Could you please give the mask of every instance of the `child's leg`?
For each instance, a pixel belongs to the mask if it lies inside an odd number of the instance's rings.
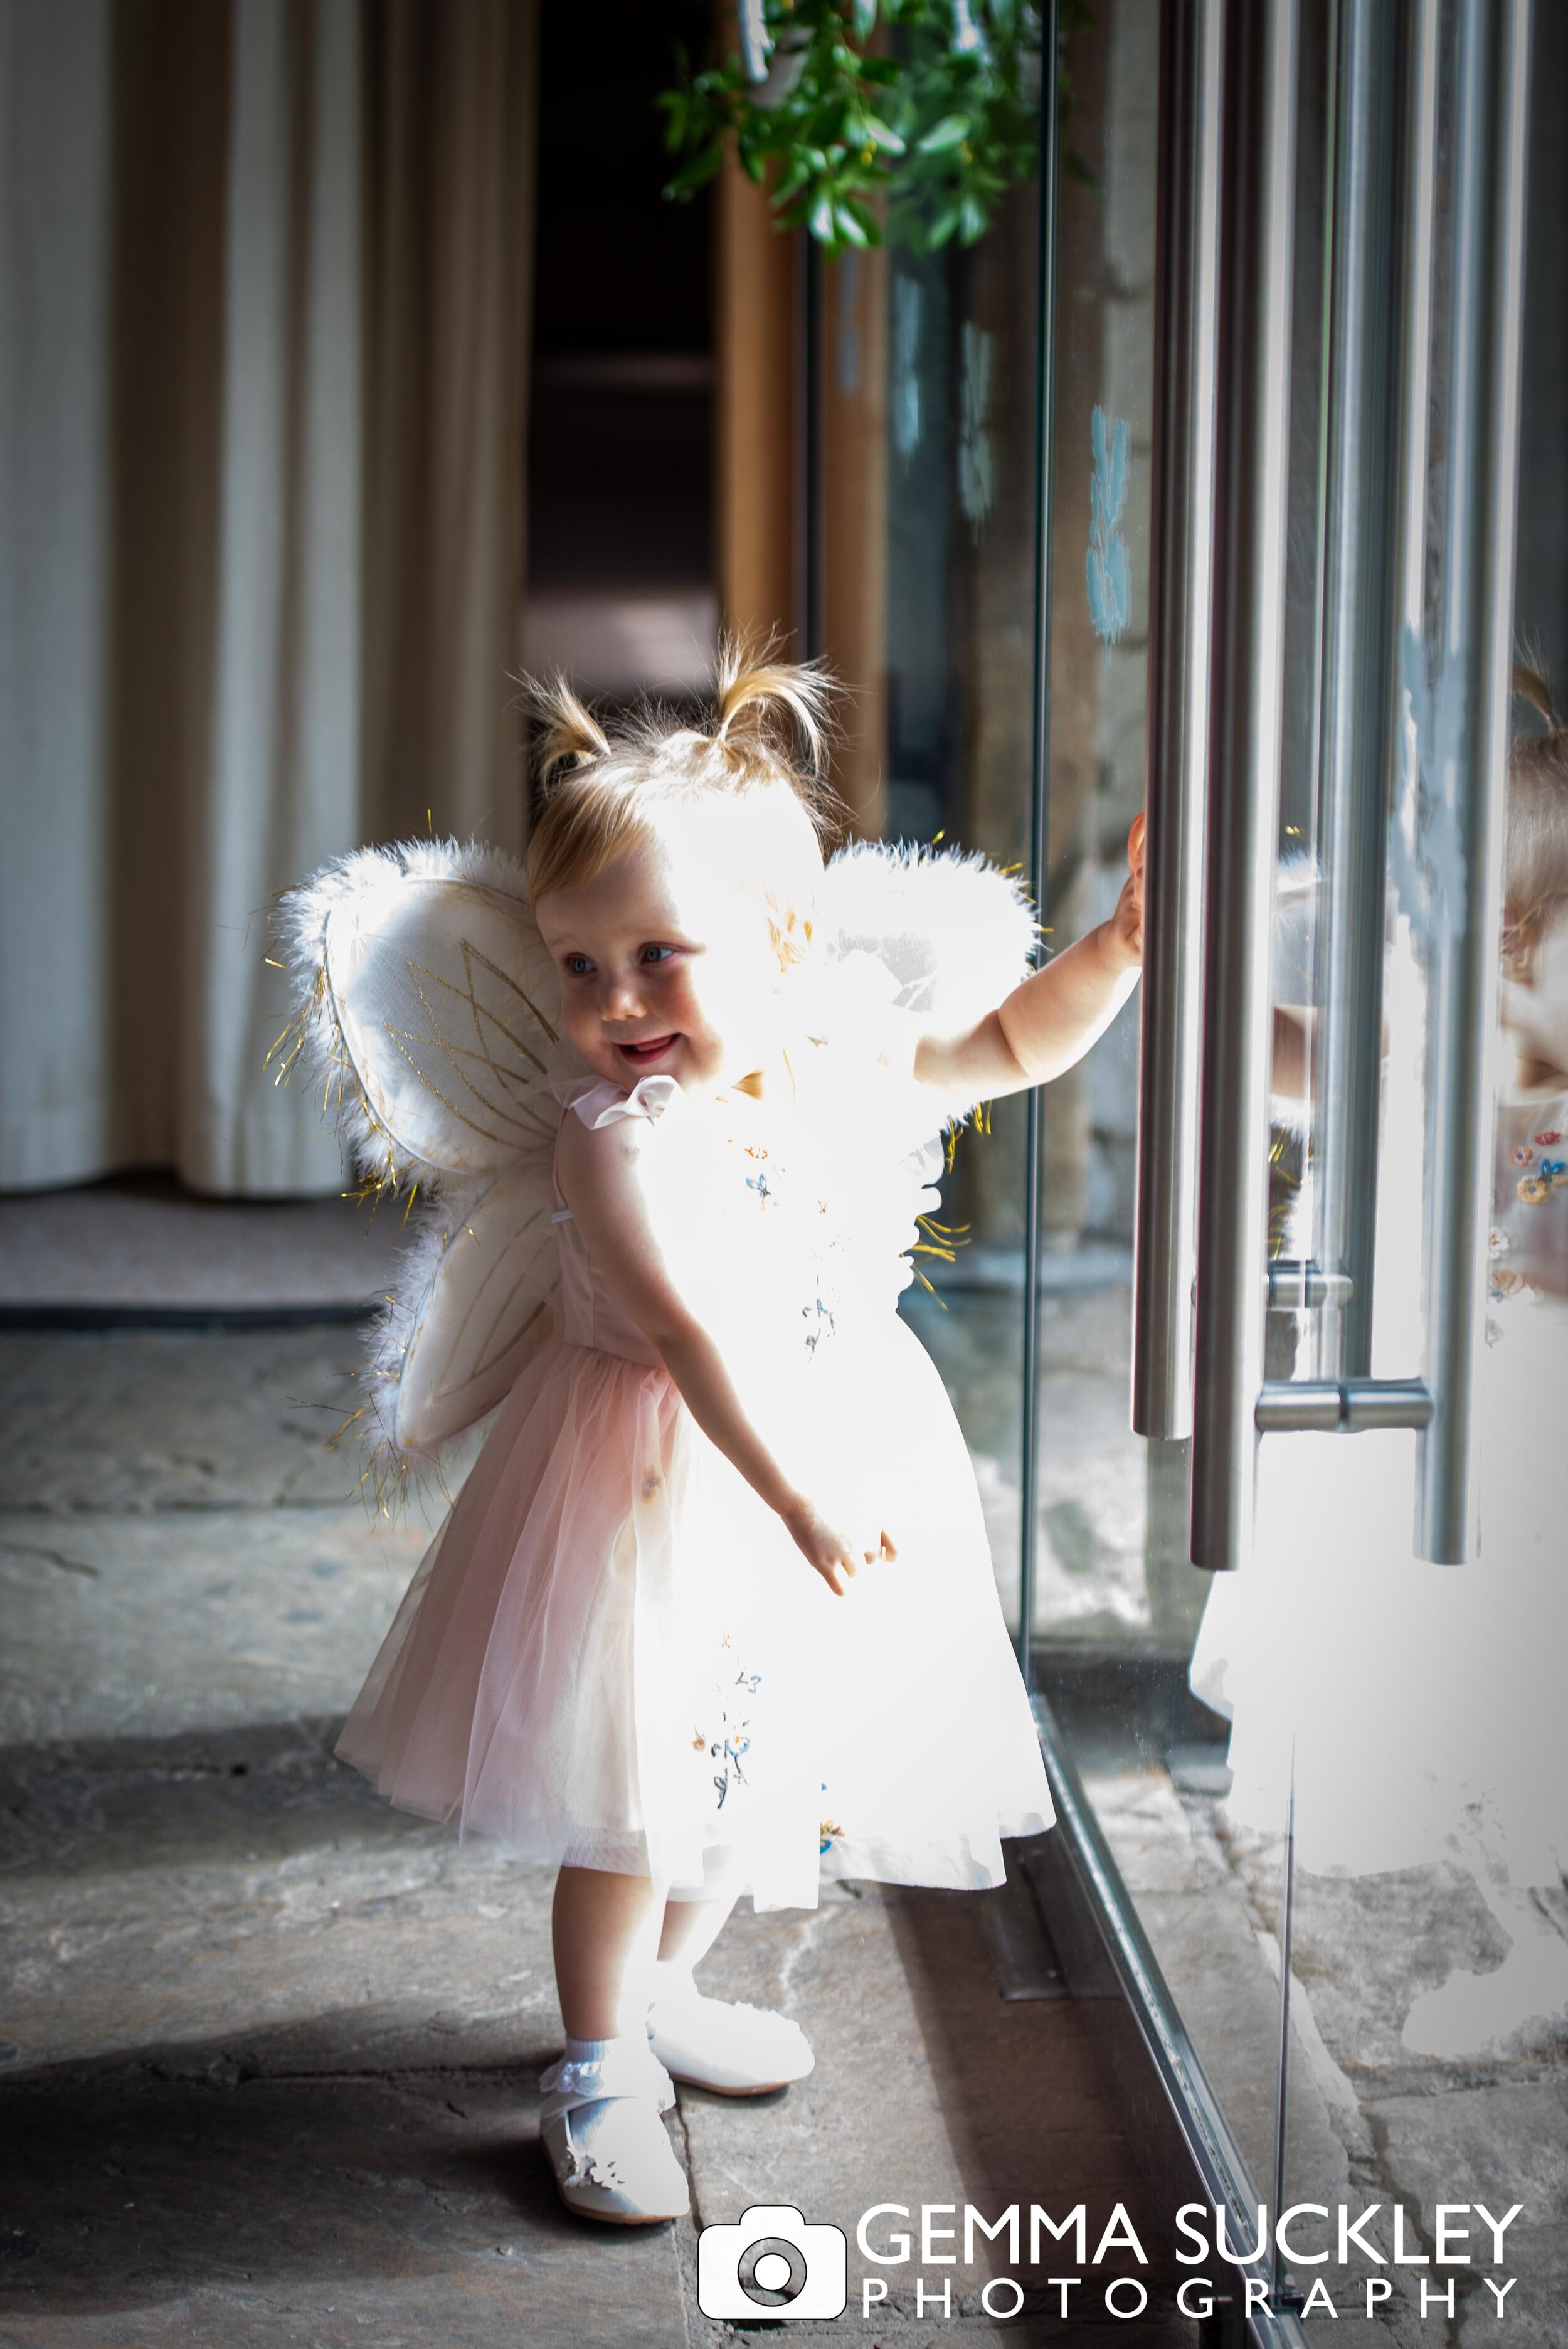
[[[812,2068],[812,2054],[798,2025],[782,2015],[745,2004],[732,2004],[703,1995],[693,1982],[692,1968],[708,1951],[735,1904],[736,1891],[722,1889],[707,1899],[668,1899],[664,1909],[648,2024],[653,2049],[673,2076],[724,2094],[744,2095],[776,2089],[802,2077]]]
[[[732,1893],[706,1899],[668,1899],[665,1905],[656,1956],[662,1964],[675,1962],[689,1971],[707,1954],[733,1909],[737,1896]]]
[[[672,2097],[668,2081],[650,2050],[645,2029],[650,1979],[665,1904],[663,1889],[645,1878],[567,1865],[558,1876],[552,1915],[552,1937],[559,1992],[568,2035],[564,2062],[547,2070],[542,2079],[541,2135],[563,2199],[582,2214],[621,2223],[642,2223],[678,2218],[688,2209],[687,2186],[660,2115]]]
[[[566,2031],[575,2040],[600,2041],[644,2032],[652,1968],[666,1904],[648,1878],[564,1865],[558,1875],[552,1914],[552,1940],[557,1983]]]

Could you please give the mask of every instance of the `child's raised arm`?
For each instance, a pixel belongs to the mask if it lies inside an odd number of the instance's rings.
[[[657,1352],[698,1425],[769,1507],[779,1515],[807,1560],[839,1596],[856,1569],[856,1549],[824,1513],[793,1485],[748,1415],[717,1344],[681,1288],[658,1237],[656,1206],[645,1153],[651,1125],[634,1118],[593,1130],[569,1114],[562,1123],[557,1155],[557,1176],[588,1249],[616,1297]],[[878,1547],[859,1551],[864,1559],[897,1554],[885,1529],[877,1528]]]
[[[1021,984],[973,1030],[956,1038],[922,1037],[914,1051],[915,1077],[937,1090],[969,1100],[991,1099],[1029,1088],[1060,1075],[1082,1057],[1109,1025],[1136,984],[1141,962],[1144,818],[1137,816],[1128,837],[1130,874],[1113,914]]]

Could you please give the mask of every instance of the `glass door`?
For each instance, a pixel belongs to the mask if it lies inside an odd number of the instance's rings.
[[[810,295],[820,453],[805,471],[821,484],[820,534],[807,605],[821,618],[815,642],[856,692],[833,779],[860,823],[917,852],[945,843],[982,851],[1002,866],[1026,872],[1031,855],[1037,684],[1036,612],[1041,188],[1037,170],[998,197],[984,236],[966,247],[952,238],[931,250],[918,228],[891,236],[887,249],[820,264]],[[954,1138],[940,1218],[927,1230],[903,1309],[947,1382],[975,1460],[1006,1613],[1016,1629],[1019,1607],[1027,1120],[1022,1102],[1006,1102]],[[1038,37],[1024,57],[1026,100],[1038,102]]]
[[[1193,2281],[1259,2341],[1319,2338],[1346,2314],[1394,2333],[1439,2314],[1479,2327],[1510,2272],[1539,2310],[1556,2271],[1521,2219],[1505,2259],[1480,2229],[1461,2261],[1439,2261],[1437,2203],[1528,2204],[1550,2099],[1504,2111],[1476,2083],[1524,2100],[1568,2014],[1558,1672],[1566,1638],[1552,1419],[1567,1387],[1568,1012],[1555,1011],[1568,777],[1551,709],[1567,690],[1560,147],[1550,117],[1562,26],[1512,0],[1106,0],[1043,13],[1058,57],[1039,183],[1013,191],[976,244],[824,272],[819,324],[825,398],[875,408],[881,556],[875,824],[915,844],[953,838],[1035,873],[1050,947],[1077,937],[1115,903],[1132,816],[1149,807],[1150,895],[1143,998],[1036,1110],[1007,1102],[960,1137],[910,1316],[946,1379],[976,1461],[1003,1601],[1032,1682],[1064,1819],[1057,1860],[1032,1853],[1048,1912],[1065,1847],[1211,2200]],[[1515,630],[1543,676],[1510,699]]]

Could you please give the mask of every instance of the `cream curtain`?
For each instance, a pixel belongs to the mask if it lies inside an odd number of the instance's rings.
[[[279,974],[265,962],[269,898],[329,855],[428,823],[518,843],[524,805],[510,682],[521,587],[535,0],[0,0],[0,1187],[70,1184],[129,1164],[172,1164],[192,1185],[228,1194],[335,1190],[342,1175],[328,1123],[301,1089],[275,1091],[262,1063],[285,1013]]]

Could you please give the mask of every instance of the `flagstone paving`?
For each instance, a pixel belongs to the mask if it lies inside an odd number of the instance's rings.
[[[705,1969],[708,1988],[798,2014],[820,2053],[818,2072],[786,2095],[748,2105],[683,2092],[674,2123],[694,2182],[694,2221],[608,2236],[560,2209],[535,2141],[538,2072],[561,2045],[548,1951],[548,1875],[391,1810],[331,1754],[337,1726],[430,1531],[428,1515],[393,1524],[346,1495],[353,1476],[321,1444],[351,1385],[358,1337],[351,1328],[228,1332],[0,1335],[0,2341],[52,2349],[234,2344],[718,2343],[695,2300],[696,2228],[771,2197],[847,2230],[871,2203],[1129,2203],[1169,2284],[1160,2234],[1082,2006],[999,1999],[973,1903],[955,1897],[830,1889],[818,1911],[736,1918]],[[1568,2337],[1568,2066],[1552,2033],[1480,2062],[1416,2058],[1399,2039],[1415,1949],[1423,1983],[1500,1963],[1507,1935],[1458,1870],[1305,1888],[1297,1928],[1290,2181],[1301,2199],[1399,2202],[1429,2251],[1439,2200],[1523,2201],[1505,2343],[1538,2349]],[[1161,1959],[1260,2178],[1270,2160],[1278,1852],[1228,1833],[1215,1793],[1176,1789],[1156,1755],[1085,1754],[1095,1802]],[[1080,1523],[1058,1516],[1047,1593],[1071,1593],[1083,1641],[1136,1633],[1131,1554],[1142,1494],[1110,1509],[1121,1454],[1088,1474],[1122,1407],[1112,1299],[1064,1301],[1062,1388],[1076,1387]],[[996,1363],[1006,1305],[922,1325],[965,1413],[1001,1539],[1017,1487]],[[941,2322],[944,2341],[994,2329],[976,2311],[982,2268],[955,2278],[953,2321],[915,2306],[913,2269],[877,2268],[851,2250],[851,2289],[871,2274],[890,2285],[867,2342]],[[1421,2322],[1412,2273],[1378,2324],[1403,2349],[1499,2337],[1479,2282],[1462,2274],[1454,2323]],[[1046,2295],[1005,2330],[1024,2340],[1061,2337]],[[1152,2313],[1137,2338],[1189,2342],[1191,2328]],[[1084,2307],[1073,2339],[1125,2338]]]
[[[0,2039],[0,2341],[55,2349],[297,2344],[628,2344],[639,2349],[735,2338],[696,2304],[695,2229],[773,2199],[849,2232],[871,2203],[1088,2203],[1098,2229],[1124,2199],[1170,2302],[1170,2253],[1077,2006],[1001,2000],[973,1904],[958,1897],[829,1888],[818,1911],[737,1917],[705,1969],[708,1988],[798,2014],[820,2053],[818,2071],[787,2095],[746,2104],[684,2090],[673,2124],[694,2184],[694,2219],[675,2229],[596,2230],[561,2209],[537,2144],[537,2075],[562,2044],[549,1954],[549,1874],[392,1810],[331,1754],[336,1729],[428,1535],[428,1521],[393,1524],[348,1501],[306,1402],[353,1370],[355,1333],[335,1330],[0,1337],[0,1583],[7,1635],[0,1670],[0,1941],[6,1988]],[[942,2320],[945,2340],[994,2331],[977,2306],[985,2267],[954,2277],[952,2321],[916,2309],[913,2279],[851,2251],[851,2286],[886,2282],[875,2338]],[[1189,2344],[1191,2326],[1152,2315],[1144,2338]],[[1009,2332],[1044,2339],[1039,2298]],[[1076,2339],[1110,2338],[1088,2309]],[[1113,2248],[1099,2284],[1133,2262]]]

